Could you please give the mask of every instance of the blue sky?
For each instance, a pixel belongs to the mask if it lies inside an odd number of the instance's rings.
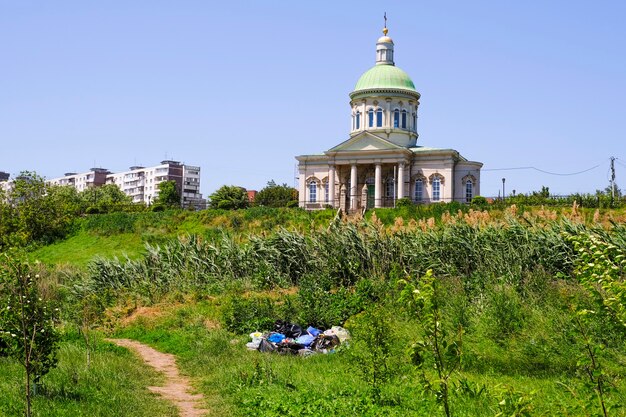
[[[382,2],[327,1],[307,2],[109,1],[105,2],[0,0],[0,171],[34,170],[49,179],[70,171],[83,172],[94,166],[121,172],[132,165],[154,165],[167,158],[202,166],[202,191],[207,195],[225,183],[260,190],[270,179],[294,185],[295,155],[319,153],[347,139],[350,121],[349,94],[360,75],[374,64],[375,41],[381,34],[383,12],[387,11],[389,34],[395,41],[395,64],[410,74],[421,96],[418,145],[457,149],[464,157],[484,163],[481,187],[484,196],[497,196],[506,177],[506,191],[529,192],[547,185],[553,193],[593,192],[608,185],[609,157],[616,156],[617,183],[626,188],[626,13],[626,1],[492,1]],[[579,175],[551,175],[532,169],[498,170],[529,167],[560,174],[574,173],[598,166]]]

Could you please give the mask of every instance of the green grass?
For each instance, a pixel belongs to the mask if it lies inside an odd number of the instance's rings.
[[[96,256],[108,258],[117,257],[122,259],[126,254],[131,258],[137,258],[144,252],[144,244],[139,235],[132,233],[117,234],[108,236],[100,236],[84,232],[81,232],[76,235],[62,241],[46,246],[41,247],[30,253],[29,257],[32,261],[38,260],[45,264],[52,265],[71,265],[80,267],[84,267]]]
[[[443,410],[421,382],[418,370],[410,364],[403,353],[417,336],[414,323],[397,316],[392,324],[398,329],[393,338],[400,355],[396,358],[392,380],[383,387],[381,404],[372,403],[368,385],[359,378],[358,366],[350,359],[349,348],[330,355],[318,355],[307,358],[264,354],[246,349],[247,336],[234,334],[215,328],[210,323],[219,316],[220,298],[196,303],[188,301],[182,306],[167,309],[167,313],[156,317],[141,317],[129,325],[118,330],[116,336],[137,339],[165,352],[175,354],[184,373],[197,380],[199,388],[213,408],[222,410],[221,416],[316,416],[323,415],[346,416],[428,416],[443,415]],[[478,372],[469,367],[461,372],[460,377],[468,382],[469,389],[461,387],[458,376],[452,377],[451,402],[454,416],[493,416],[502,410],[511,415],[515,404],[527,404],[529,415],[585,415],[584,406],[597,413],[593,397],[578,378],[566,372],[523,372],[523,368],[500,366],[497,362],[517,353],[495,346],[491,340],[475,338],[467,340],[468,348],[476,352],[485,352]],[[614,403],[623,400],[626,394],[624,386],[618,385],[612,394]],[[610,415],[624,415],[622,410],[616,409]],[[485,387],[481,393],[476,394],[480,387]],[[489,355],[497,351],[495,359]],[[429,366],[427,373],[433,372]]]
[[[59,352],[59,365],[43,378],[43,386],[33,400],[33,416],[60,417],[73,417],[82,416],[89,417],[132,416],[138,417],[169,416],[173,417],[179,415],[173,405],[147,390],[147,386],[156,385],[162,382],[162,378],[148,366],[142,363],[139,358],[127,350],[101,341],[92,357],[91,368],[86,367],[85,351],[78,340],[62,342]],[[23,368],[16,362],[0,357],[0,416],[24,416],[23,386],[24,382]]]

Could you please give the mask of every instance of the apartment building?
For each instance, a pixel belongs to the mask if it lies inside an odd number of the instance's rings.
[[[174,181],[181,196],[181,207],[200,209],[206,208],[206,201],[200,192],[200,167],[185,165],[178,161],[166,160],[157,165],[149,167],[137,166],[130,167],[128,171],[114,173],[102,168],[93,168],[88,172],[79,174],[75,173],[68,173],[62,177],[48,180],[49,184],[74,186],[78,191],[107,184],[117,185],[125,194],[131,197],[134,203],[143,203],[150,205],[155,201],[159,193],[158,184],[165,181]]]
[[[72,186],[76,188],[79,192],[92,187],[96,187],[106,184],[107,175],[111,173],[107,170],[102,168],[93,168],[89,171],[81,173],[66,172],[63,177],[47,180],[47,184],[55,185]]]

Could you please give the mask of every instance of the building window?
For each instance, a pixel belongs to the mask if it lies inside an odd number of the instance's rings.
[[[329,184],[327,181],[324,185],[325,189],[325,202],[328,203],[329,201]]]
[[[467,203],[471,203],[473,196],[473,184],[469,179],[466,183],[465,194],[465,198]]]
[[[368,125],[370,128],[374,126],[374,111],[373,109],[369,109],[368,112]]]
[[[395,109],[394,112],[394,128],[398,128],[399,127],[400,117],[400,113],[398,109]]]
[[[439,201],[440,199],[440,188],[441,182],[440,178],[436,177],[438,178],[433,179],[432,184],[432,200],[435,201]]]
[[[360,129],[360,118],[361,114],[360,111],[357,111],[356,116],[356,128],[357,130]]]
[[[383,119],[383,112],[381,108],[378,108],[376,112],[376,126],[378,127],[382,127]]]
[[[403,110],[402,113],[402,128],[405,129],[407,128],[407,114],[406,110]]]
[[[314,203],[317,202],[317,185],[316,181],[311,181],[309,184],[309,201],[310,203]]]
[[[388,179],[386,183],[385,192],[386,197],[388,197],[390,198],[394,196],[394,183],[393,179]]]
[[[422,201],[423,197],[423,180],[419,179],[415,182],[414,198],[416,202],[418,202]]]
[[[417,127],[417,114],[415,113],[413,113],[413,131],[416,131]]]

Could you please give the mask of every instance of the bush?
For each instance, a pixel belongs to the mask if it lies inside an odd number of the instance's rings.
[[[241,334],[245,334],[255,331],[266,331],[271,330],[275,321],[279,319],[286,319],[280,315],[282,311],[277,302],[268,296],[256,295],[245,297],[241,295],[232,295],[227,298],[222,310],[222,319],[223,323],[228,330]]]

